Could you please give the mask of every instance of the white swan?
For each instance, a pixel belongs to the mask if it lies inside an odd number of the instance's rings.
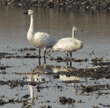
[[[68,52],[70,52],[70,55],[72,59],[72,52],[77,51],[77,50],[82,48],[83,46],[83,45],[82,41],[79,40],[74,37],[75,32],[74,34],[75,30],[77,30],[76,26],[73,26],[72,31],[72,38],[63,38],[58,41],[53,47],[52,50],[53,52],[60,51],[65,52],[67,55],[68,58]]]
[[[44,32],[40,32],[34,33],[34,14],[32,10],[30,8],[28,11],[23,14],[27,14],[30,15],[30,25],[29,29],[27,33],[27,39],[31,44],[39,49],[39,55],[40,57],[41,48],[45,49],[44,50],[44,59],[45,57],[46,49],[48,48],[52,48],[55,44],[56,43],[55,39],[48,34]]]

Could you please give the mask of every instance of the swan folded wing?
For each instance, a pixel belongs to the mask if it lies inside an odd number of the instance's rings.
[[[44,46],[42,40],[43,33],[42,32],[38,32],[34,34],[34,40],[33,38],[34,42],[33,40],[33,45],[38,48],[42,48]]]
[[[54,38],[49,35],[49,36],[46,40],[47,46],[46,44],[46,48],[51,48],[56,44],[56,40],[55,42]]]
[[[67,51],[73,52],[77,50],[78,43],[73,40],[74,39],[68,38],[64,38],[66,39],[62,39],[57,42],[52,49],[54,50],[52,51],[59,51],[59,50],[64,52]]]
[[[52,48],[56,43],[56,42],[53,37],[52,37],[48,34],[47,33],[43,36],[42,36],[41,40],[45,48]]]
[[[45,48],[43,47],[48,48],[54,47],[52,46],[56,43],[53,37],[52,37],[48,34],[44,32],[37,32],[36,34],[35,32],[34,39],[34,46],[41,48]]]

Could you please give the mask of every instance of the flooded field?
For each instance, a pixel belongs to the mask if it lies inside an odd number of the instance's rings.
[[[38,54],[38,49],[31,45],[27,40],[27,32],[29,28],[30,21],[30,17],[22,14],[29,8],[18,8],[9,6],[5,7],[3,5],[0,9],[0,71],[0,107],[7,108],[54,108],[104,108],[102,107],[109,108],[110,104],[109,102],[110,98],[110,51],[110,20],[110,14],[105,11],[92,11],[94,10],[88,11],[83,10],[65,9],[67,10],[55,8],[54,9],[34,8],[31,9],[34,11],[34,31],[46,32],[55,38],[57,42],[59,39],[72,36],[72,27],[75,26],[81,29],[76,32],[75,37],[83,41],[84,45],[82,49],[72,53],[73,55],[72,60],[66,57],[66,54],[62,52],[57,52],[53,53],[49,52],[52,49],[48,49],[48,52],[46,55],[46,59],[43,58],[43,51],[42,49],[40,58]]]

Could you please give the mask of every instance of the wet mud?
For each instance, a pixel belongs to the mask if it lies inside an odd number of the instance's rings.
[[[109,59],[104,59],[104,57],[97,56],[97,57],[90,59],[89,58],[81,59],[72,58],[72,59],[64,57],[65,58],[59,57],[52,57],[51,55],[46,57],[45,59],[47,60],[59,62],[63,62],[67,63],[70,62],[70,66],[67,65],[66,67],[58,66],[59,65],[54,66],[50,64],[46,64],[46,61],[42,66],[40,62],[39,61],[38,64],[34,69],[30,69],[32,70],[27,72],[24,71],[20,72],[21,71],[17,72],[17,71],[13,65],[8,63],[8,65],[2,63],[4,59],[5,60],[9,60],[14,58],[16,61],[19,60],[30,60],[36,58],[38,62],[40,59],[43,59],[43,56],[40,57],[32,51],[36,51],[36,49],[32,48],[23,48],[25,49],[20,49],[16,50],[16,53],[12,53],[0,52],[0,73],[1,77],[0,84],[1,87],[7,87],[7,89],[12,90],[12,91],[17,89],[17,90],[13,98],[12,99],[9,95],[8,97],[8,91],[5,96],[3,93],[0,97],[0,106],[4,106],[8,104],[13,103],[14,105],[19,104],[21,104],[21,107],[33,108],[37,106],[38,103],[41,108],[54,108],[55,106],[64,107],[68,107],[72,106],[73,107],[77,107],[78,104],[82,104],[87,103],[82,97],[84,96],[88,97],[93,95],[91,94],[94,94],[97,100],[104,95],[109,97],[110,95],[110,86],[109,82],[110,74],[110,63]],[[86,66],[82,68],[78,68],[72,67],[71,63],[79,63],[82,62],[90,65],[90,61],[92,66]],[[99,106],[104,107],[109,107],[110,105],[103,103],[99,102],[101,103],[96,103],[91,105],[90,107],[98,108]],[[53,90],[55,94],[56,95],[51,98],[46,97],[46,95],[48,96],[51,89]],[[74,94],[74,95],[73,97],[69,96],[69,92],[66,90],[70,90],[68,89],[72,89],[73,93],[70,95]],[[27,88],[29,89],[30,93],[30,94],[26,92]],[[102,85],[101,79],[105,79],[103,84]],[[6,77],[11,75],[12,76],[14,77],[10,78],[12,77],[6,78]],[[13,71],[7,71],[10,69],[14,69]],[[19,94],[22,90],[24,94]],[[78,97],[79,95],[79,99],[75,98],[74,96],[75,96]],[[57,93],[61,93],[61,95],[57,95]],[[34,94],[35,90],[37,92]],[[52,103],[54,103],[53,107]],[[108,82],[105,81],[108,80]],[[67,91],[66,93],[64,92]]]
[[[74,104],[75,102],[75,100],[70,98],[64,97],[59,97],[59,101],[62,105],[69,104]]]
[[[38,49],[34,48],[29,48],[26,47],[24,48],[19,49],[17,50],[22,52],[23,51],[34,51]]]
[[[89,60],[87,58],[83,59],[78,59],[72,58],[72,59],[65,57],[66,58],[59,57],[53,58],[55,57],[51,57],[50,60],[53,61],[54,60],[58,62],[71,62],[69,61],[76,62],[87,62]]]

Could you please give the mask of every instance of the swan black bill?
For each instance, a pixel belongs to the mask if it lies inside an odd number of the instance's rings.
[[[27,12],[22,13],[25,15],[26,15],[29,13]]]

